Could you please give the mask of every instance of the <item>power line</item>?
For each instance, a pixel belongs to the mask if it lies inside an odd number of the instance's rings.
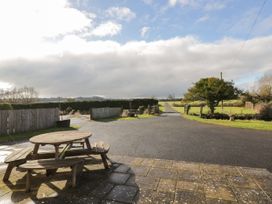
[[[250,29],[246,38],[246,41],[244,43],[244,47],[249,38],[253,30],[253,29],[255,26],[259,17],[262,12],[265,5],[268,0],[264,0],[262,5],[259,10],[259,12],[258,12],[254,21]]]
[[[256,24],[258,19],[264,8],[264,7],[268,0],[264,0],[254,20],[252,25],[249,30],[248,35],[247,33],[246,39],[241,46],[238,51],[239,52],[244,48],[247,42],[248,41],[251,34]],[[232,66],[237,59],[238,57],[238,53],[235,58],[233,58],[231,65]]]

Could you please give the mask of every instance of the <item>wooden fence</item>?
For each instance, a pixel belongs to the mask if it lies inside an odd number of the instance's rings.
[[[47,128],[54,127],[59,119],[59,109],[57,108],[48,108],[44,109],[32,109],[10,110],[0,110],[0,135],[3,134],[11,134],[29,131],[43,129]]]

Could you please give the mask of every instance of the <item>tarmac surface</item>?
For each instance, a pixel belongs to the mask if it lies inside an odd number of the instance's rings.
[[[191,121],[183,118],[177,113],[170,110],[166,111],[168,112],[160,116],[146,119],[124,120],[108,121],[100,122],[77,118],[72,119],[72,123],[80,126],[82,130],[90,130],[93,134],[92,141],[101,140],[111,144],[110,154],[114,154],[141,157],[198,162],[215,164],[232,165],[260,168],[266,168],[272,172],[272,132],[227,127],[208,124],[203,124],[195,121]]]

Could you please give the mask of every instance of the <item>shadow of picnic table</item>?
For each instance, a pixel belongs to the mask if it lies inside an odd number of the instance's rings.
[[[0,203],[5,200],[14,203],[93,203],[109,203],[114,202],[137,203],[139,196],[139,188],[135,181],[136,176],[131,167],[125,164],[114,162],[109,169],[104,169],[103,164],[85,164],[82,174],[78,178],[78,182],[76,188],[71,188],[71,173],[69,169],[58,169],[55,175],[47,177],[43,171],[37,171],[33,178],[33,182],[30,194],[25,192],[25,188],[26,176],[21,172],[19,173],[21,176],[15,174],[11,181],[5,183],[7,187],[11,190],[11,193],[5,196],[4,200],[0,199]]]

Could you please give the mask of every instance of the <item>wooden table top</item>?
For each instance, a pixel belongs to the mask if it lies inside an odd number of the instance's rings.
[[[74,130],[72,131],[64,131],[54,132],[43,134],[38,135],[31,138],[30,139],[29,141],[32,143],[37,144],[50,144],[55,145],[69,143],[78,140],[85,139],[92,136],[92,134],[91,132]]]

